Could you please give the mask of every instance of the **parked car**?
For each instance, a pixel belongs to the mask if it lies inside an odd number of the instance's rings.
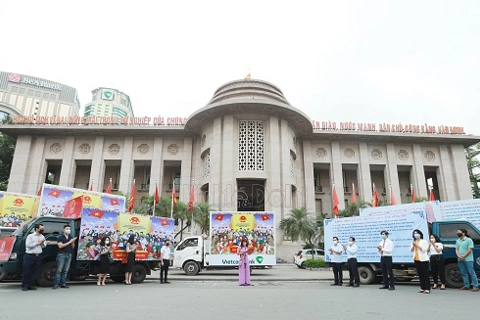
[[[325,259],[325,254],[323,249],[304,249],[300,251],[295,255],[294,259],[294,263],[300,268],[305,268],[305,260],[310,259],[312,259],[312,254],[313,252],[313,257],[315,260],[320,259]]]

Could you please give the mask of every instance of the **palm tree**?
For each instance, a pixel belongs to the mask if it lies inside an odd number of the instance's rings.
[[[478,157],[480,154],[480,143],[478,143],[465,149],[466,156],[467,160],[467,166],[471,183],[472,191],[474,198],[480,198],[480,185],[479,187],[480,179],[480,174],[477,169],[480,169],[480,161]]]
[[[372,205],[366,202],[362,201],[361,202],[351,203],[343,210],[340,210],[339,212],[339,216],[344,217],[359,216],[360,214],[360,209],[366,208],[371,206]]]
[[[192,213],[188,210],[188,206],[184,203],[180,201],[178,201],[174,209],[173,216],[175,219],[179,220],[181,225],[180,240],[181,241],[183,237],[183,229],[184,221],[189,221],[191,222],[192,217]]]
[[[197,204],[194,209],[193,217],[193,221],[200,226],[202,235],[203,234],[207,234],[208,236],[210,225],[210,211],[212,211],[209,204],[210,203],[204,202]]]
[[[280,227],[284,232],[286,237],[293,241],[303,240],[307,245],[313,248],[316,240],[318,240],[318,234],[317,219],[307,212],[306,206],[301,208],[292,208],[288,217],[280,221]],[[314,258],[313,253],[312,249],[312,258]]]
[[[140,214],[151,215],[152,213],[154,196],[147,195],[143,197],[142,196],[141,203],[135,210],[135,212]]]

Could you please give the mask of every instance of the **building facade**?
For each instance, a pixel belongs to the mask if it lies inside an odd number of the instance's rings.
[[[92,91],[92,101],[85,106],[84,115],[86,117],[92,116],[105,117],[117,117],[115,118],[133,117],[134,115],[131,103],[130,97],[124,93],[116,89],[100,87]]]
[[[80,108],[80,104],[77,91],[75,88],[55,82],[36,77],[14,73],[0,72],[0,113],[15,116],[78,116]]]
[[[372,184],[376,186],[380,199],[387,203],[392,191],[397,204],[410,202],[411,185],[415,188],[416,197],[428,197],[427,179],[432,179],[436,198],[445,201],[468,199],[472,196],[464,148],[480,141],[479,136],[425,133],[364,131],[360,130],[326,130],[313,127],[313,123],[304,113],[290,105],[279,88],[265,81],[249,79],[229,82],[217,89],[209,103],[191,115],[184,125],[169,126],[160,121],[143,125],[50,125],[46,126],[17,124],[0,126],[2,132],[17,137],[17,142],[8,191],[34,195],[44,181],[65,186],[87,189],[92,178],[93,189],[99,191],[105,190],[111,177],[114,188],[128,194],[135,178],[138,202],[142,195],[154,194],[156,180],[162,196],[169,196],[175,182],[180,201],[188,202],[190,187],[194,186],[196,202],[208,202],[214,210],[258,211],[275,211],[277,225],[293,208],[305,206],[312,213],[332,214],[332,186],[335,185],[341,210],[351,201],[353,183],[356,189],[357,201],[372,202]],[[282,237],[277,237],[278,257],[290,259],[291,251],[282,250]]]

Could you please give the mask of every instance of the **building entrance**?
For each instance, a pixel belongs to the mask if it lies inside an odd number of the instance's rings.
[[[237,182],[237,211],[265,211],[265,180],[242,180],[238,179]]]

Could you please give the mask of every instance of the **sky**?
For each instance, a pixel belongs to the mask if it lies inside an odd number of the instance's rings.
[[[0,44],[0,70],[43,78],[76,88],[83,108],[91,99],[91,90],[100,87],[116,88],[130,96],[135,116],[187,117],[207,104],[216,89],[227,82],[244,78],[249,72],[254,79],[265,80],[279,87],[291,105],[305,113],[312,120],[337,122],[446,125],[464,127],[467,134],[480,134],[480,1],[408,1],[301,1],[262,0],[226,1],[154,1],[92,0],[72,1],[0,0],[0,20],[3,26]]]

